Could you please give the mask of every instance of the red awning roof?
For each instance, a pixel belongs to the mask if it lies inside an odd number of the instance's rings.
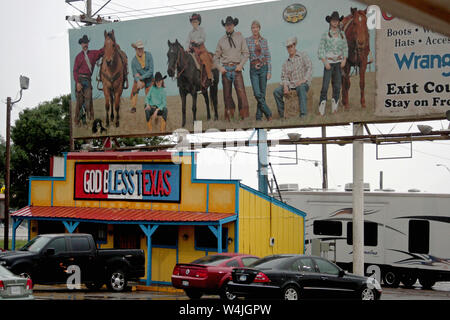
[[[121,221],[126,222],[205,222],[212,222],[236,216],[234,213],[216,213],[173,211],[156,210],[134,209],[102,208],[72,207],[54,207],[32,206],[27,206],[11,214],[12,217],[32,219],[30,218],[52,218],[72,220],[91,220],[117,222]]]

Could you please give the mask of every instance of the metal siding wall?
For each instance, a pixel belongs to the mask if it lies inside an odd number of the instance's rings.
[[[151,270],[152,277],[152,281],[158,281],[171,282],[171,277],[173,269],[176,263],[176,249],[164,248],[157,248],[153,247],[152,252],[152,272]]]
[[[45,181],[33,180],[31,183],[31,203],[29,204],[36,206],[50,206],[51,204],[51,196],[52,182],[50,181]]]

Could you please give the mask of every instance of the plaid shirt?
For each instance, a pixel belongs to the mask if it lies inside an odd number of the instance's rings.
[[[256,41],[253,36],[249,36],[251,37],[246,38],[246,40],[250,55],[250,62],[257,60],[261,61],[264,65],[268,65],[268,73],[272,73],[271,56],[268,46],[268,42],[265,38],[261,37],[259,39],[259,44],[261,48],[260,56],[256,54]]]
[[[312,75],[312,63],[310,59],[306,53],[297,51],[294,57],[292,58],[289,57],[285,62],[282,67],[281,80],[281,85],[287,85],[290,89],[297,87],[296,82],[303,80],[306,80],[307,85],[311,87]]]

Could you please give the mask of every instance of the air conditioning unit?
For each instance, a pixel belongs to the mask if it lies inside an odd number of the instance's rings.
[[[352,191],[353,189],[353,183],[349,183],[345,184],[345,191]],[[368,183],[364,183],[363,186],[364,191],[370,191],[370,184]]]
[[[289,183],[287,184],[280,184],[279,187],[280,191],[298,191],[299,189],[299,188],[298,184],[294,183]]]

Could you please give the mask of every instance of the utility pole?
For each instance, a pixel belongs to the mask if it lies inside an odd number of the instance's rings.
[[[268,185],[267,181],[268,169],[268,154],[267,137],[267,133],[266,129],[257,129],[258,146],[257,144],[258,152],[258,190],[263,193],[267,195],[268,193]]]
[[[81,22],[86,24],[87,26],[97,24],[108,23],[113,22],[103,18],[98,15],[96,19],[94,16],[108,4],[109,4],[111,0],[108,1],[102,6],[94,13],[92,13],[92,0],[85,0],[86,2],[86,12],[84,12],[79,9],[75,7],[70,3],[75,2],[84,1],[82,0],[65,0],[65,2],[73,7],[82,13],[81,15],[66,16],[66,20],[70,22],[71,21]]]
[[[324,144],[322,144],[322,174],[323,178],[322,185],[322,189],[324,190],[328,189],[328,183],[327,164],[327,146],[324,142]],[[326,126],[322,126],[322,138],[325,138],[326,136]]]
[[[11,101],[11,97],[7,97],[7,116],[6,131],[5,170],[6,171],[5,176],[5,207],[4,230],[4,249],[7,250],[9,249],[9,214],[10,192],[10,134],[11,110],[13,105],[21,100],[22,96],[22,91],[28,89],[29,85],[29,78],[24,76],[20,76],[20,87],[21,87],[19,99],[13,102]]]
[[[7,97],[7,105],[6,103],[7,108],[6,113],[7,113],[6,122],[7,120],[6,127],[6,147],[5,154],[6,152],[5,161],[5,202],[5,206],[4,229],[4,249],[7,250],[9,249],[9,216],[10,182],[10,123],[12,103],[11,102],[11,97]]]
[[[353,204],[353,273],[362,276],[364,275],[364,182],[364,142],[356,140],[353,143],[353,186],[352,190]],[[362,123],[353,123],[353,136],[361,136],[364,132]]]

